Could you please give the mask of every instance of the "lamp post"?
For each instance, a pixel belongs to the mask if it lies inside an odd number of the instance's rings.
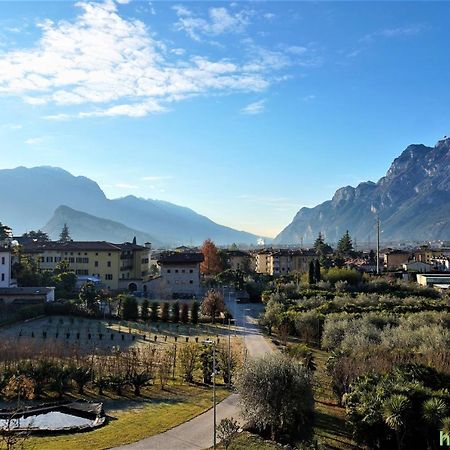
[[[205,346],[206,345],[212,345],[213,351],[213,370],[212,374],[213,382],[213,450],[216,450],[217,441],[216,436],[216,385],[215,381],[216,369],[215,344],[212,340],[208,339],[204,341]]]
[[[233,319],[229,318],[228,321],[228,389],[232,388],[231,387],[231,321],[236,322],[236,319]]]
[[[245,355],[245,362],[247,358],[247,351],[248,353],[246,342],[246,320],[245,313],[251,311],[251,309],[249,308],[245,308],[243,314],[244,335],[244,339]]]

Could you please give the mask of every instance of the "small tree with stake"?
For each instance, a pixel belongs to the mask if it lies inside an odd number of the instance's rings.
[[[238,432],[239,430],[239,426],[237,422],[232,418],[223,418],[217,427],[217,434],[220,441],[222,443],[226,450],[228,449],[232,441]]]

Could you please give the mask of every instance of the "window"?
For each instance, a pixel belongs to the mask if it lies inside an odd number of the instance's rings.
[[[175,273],[178,273],[180,271],[177,269],[175,269]]]
[[[193,284],[193,280],[190,280],[189,283],[192,284]]]
[[[89,275],[89,274],[88,270],[84,269],[77,269],[76,271],[76,275],[80,275],[85,276]]]
[[[189,273],[193,273],[193,269],[191,269],[190,268]]]
[[[2,257],[1,262],[2,260],[2,265],[5,265],[5,257]]]
[[[111,267],[111,261],[108,261],[107,263],[107,267]]]
[[[182,273],[185,273],[185,269],[182,269]]]
[[[171,269],[167,269],[167,273],[171,273]]]
[[[45,258],[43,257],[41,257],[40,260],[41,262],[45,262]]]
[[[108,253],[108,256],[111,256],[111,253]]]
[[[74,263],[75,262],[75,258],[73,257],[69,257],[69,263]]]
[[[113,280],[113,275],[111,274],[105,274],[105,280]]]
[[[94,264],[95,267],[98,267],[99,266],[99,262],[97,261],[95,261]]]
[[[3,272],[1,275],[1,281],[5,281],[5,275]]]

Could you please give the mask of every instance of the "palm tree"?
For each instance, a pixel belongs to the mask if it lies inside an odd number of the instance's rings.
[[[406,429],[406,419],[411,406],[409,399],[405,395],[397,394],[386,399],[383,403],[383,419],[387,426],[395,432],[398,450],[401,450]]]
[[[427,443],[429,448],[434,448],[433,443],[431,443],[437,439],[437,433],[434,431],[441,429],[447,413],[448,408],[445,402],[441,398],[433,397],[426,400],[423,404],[422,409],[422,413],[424,421],[429,425],[431,429],[429,434],[427,432]],[[431,433],[431,442],[430,439],[430,435]]]

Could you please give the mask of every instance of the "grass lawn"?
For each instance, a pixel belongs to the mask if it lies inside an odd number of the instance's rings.
[[[191,419],[212,407],[212,388],[187,385],[171,385],[164,392],[157,387],[146,390],[141,400],[113,400],[105,402],[105,409],[108,416],[108,423],[103,427],[93,431],[48,437],[33,437],[26,441],[24,448],[36,450],[100,450],[138,441],[139,440],[165,431]],[[230,394],[226,389],[220,388],[217,391],[218,402]]]

